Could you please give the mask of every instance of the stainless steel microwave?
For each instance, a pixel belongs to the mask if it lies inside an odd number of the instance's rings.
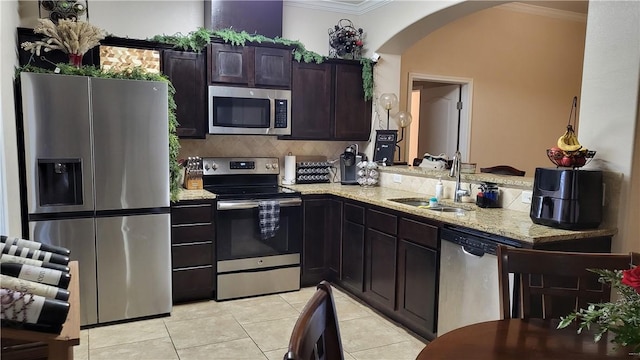
[[[291,135],[291,90],[253,88],[222,86],[209,86],[208,97],[209,117],[209,134],[242,134],[265,135]]]

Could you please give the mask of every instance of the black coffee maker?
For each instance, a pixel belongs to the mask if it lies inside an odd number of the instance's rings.
[[[357,179],[357,170],[358,172],[357,164],[363,160],[364,154],[358,152],[358,144],[352,144],[345,149],[344,153],[340,155],[340,164],[341,184],[346,185],[351,185],[358,184]]]
[[[600,225],[602,218],[603,196],[603,175],[601,171],[593,170],[582,170],[567,168],[536,168],[534,182],[532,202],[530,212],[530,217],[534,223],[562,229],[575,230],[596,228]]]

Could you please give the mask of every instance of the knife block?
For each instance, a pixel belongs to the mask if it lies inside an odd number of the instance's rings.
[[[183,187],[188,190],[203,190],[203,183],[202,174],[197,171],[190,171],[187,169],[185,169],[185,174],[183,182]]]

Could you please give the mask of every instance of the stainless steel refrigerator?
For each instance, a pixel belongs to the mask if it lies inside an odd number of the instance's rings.
[[[168,126],[167,85],[162,82],[110,79],[22,72],[20,76],[23,124],[18,124],[18,133],[22,135],[21,181],[23,185],[23,214],[26,218],[25,234],[29,239],[70,248],[72,260],[79,260],[81,324],[88,325],[169,313],[172,305],[171,285]]]

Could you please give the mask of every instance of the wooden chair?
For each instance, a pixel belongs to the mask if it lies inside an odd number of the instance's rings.
[[[284,360],[308,360],[312,359],[317,360],[344,360],[343,352],[335,306],[330,284],[326,281],[322,281],[318,285],[315,293],[308,302],[302,311],[293,329],[289,344],[288,351],[284,356]]]
[[[498,166],[481,168],[480,171],[482,173],[491,173],[503,175],[520,176],[525,176],[526,172],[521,170],[519,170],[510,166],[502,165]]]
[[[497,250],[500,297],[500,305],[503,318],[519,317],[528,318],[557,319],[581,308],[586,308],[588,303],[609,302],[611,289],[609,285],[598,282],[599,275],[586,269],[599,269],[620,270],[629,269],[631,264],[640,262],[640,253],[622,254],[592,253],[578,253],[510,248],[500,245]],[[513,291],[515,308],[511,309],[509,278],[509,274],[514,274],[513,284],[518,291]]]

